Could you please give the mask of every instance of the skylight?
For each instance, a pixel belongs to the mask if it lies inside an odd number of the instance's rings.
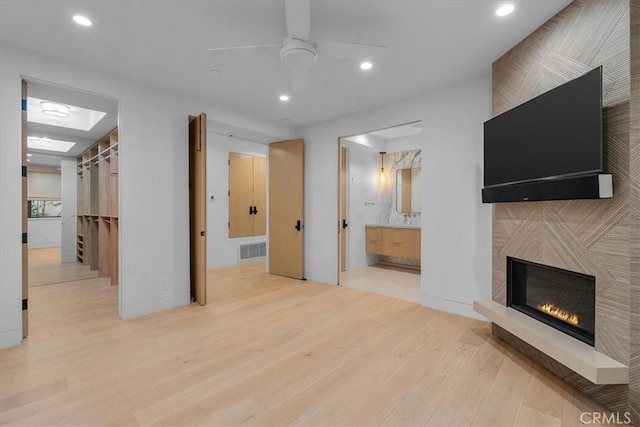
[[[66,141],[35,137],[31,136],[27,136],[27,147],[29,148],[49,151],[60,152],[68,152],[75,144],[75,142]]]
[[[28,121],[30,122],[85,131],[91,130],[107,113],[70,105],[59,104],[53,101],[46,100],[30,97],[28,97],[27,113]],[[53,105],[59,110],[64,110],[64,114],[51,115],[51,113],[47,114],[48,108]]]

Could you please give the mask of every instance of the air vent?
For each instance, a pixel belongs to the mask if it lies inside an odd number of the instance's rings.
[[[240,257],[240,261],[248,261],[266,257],[266,242],[257,242],[259,243],[241,244],[239,253]]]

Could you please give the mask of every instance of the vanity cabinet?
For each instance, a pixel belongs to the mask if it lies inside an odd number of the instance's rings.
[[[382,229],[378,227],[366,227],[366,250],[368,253],[379,254],[381,253],[381,235]]]
[[[413,259],[420,259],[421,255],[420,245],[421,239],[421,230],[416,228],[373,226],[366,226],[366,250],[368,253],[394,257]]]

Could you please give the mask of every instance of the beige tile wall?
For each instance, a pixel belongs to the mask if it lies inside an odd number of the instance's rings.
[[[633,251],[630,235],[637,223],[633,214],[633,177],[640,175],[640,159],[634,164],[631,157],[632,148],[630,126],[630,112],[633,107],[630,100],[630,0],[576,0],[493,64],[493,114],[497,115],[598,66],[603,65],[604,145],[605,170],[614,176],[614,198],[606,200],[575,200],[494,204],[493,217],[493,271],[492,288],[494,301],[506,303],[506,255],[593,275],[596,277],[596,350],[628,365],[632,351],[637,347],[637,340],[631,345],[631,319],[637,317],[640,305],[630,300]],[[611,409],[618,410],[628,407],[629,387],[595,388],[573,375],[560,372],[564,379]],[[538,355],[530,354],[525,345],[517,346],[538,360]]]
[[[630,338],[631,344],[630,375],[631,379],[629,400],[630,406],[636,425],[640,425],[640,308],[640,257],[640,0],[631,0],[631,92],[630,115],[630,159],[631,181],[631,206],[630,239],[631,257],[630,280],[630,305],[632,309],[630,315]]]

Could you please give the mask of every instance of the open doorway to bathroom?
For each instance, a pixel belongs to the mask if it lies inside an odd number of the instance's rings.
[[[418,121],[392,127],[339,138],[340,167],[339,172],[339,284],[418,303],[420,299],[421,248],[422,242],[421,230],[422,192],[422,123]]]

